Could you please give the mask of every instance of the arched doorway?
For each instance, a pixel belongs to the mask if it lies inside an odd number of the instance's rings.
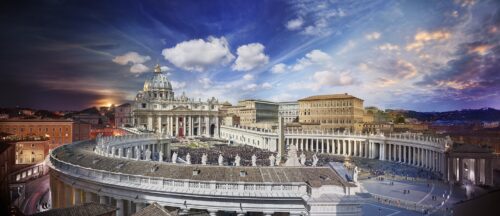
[[[211,124],[209,133],[211,138],[212,137],[213,137],[215,133],[215,124]]]

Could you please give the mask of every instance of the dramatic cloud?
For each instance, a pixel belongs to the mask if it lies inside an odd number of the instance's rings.
[[[264,52],[265,47],[259,43],[252,43],[246,45],[240,46],[237,50],[237,54],[238,56],[232,68],[233,70],[240,71],[249,71],[263,65],[267,64],[269,60],[269,56],[267,56]]]
[[[439,30],[441,31],[430,32],[422,31],[423,32],[418,32],[414,37],[414,41],[406,46],[406,50],[409,51],[420,51],[425,45],[430,43],[434,41],[443,41],[448,39],[451,37],[451,33],[443,30]]]
[[[271,72],[277,74],[283,73],[287,71],[286,70],[287,66],[285,64],[281,63],[275,65],[271,68]]]
[[[289,90],[305,89],[309,90],[316,91],[324,87],[335,87],[352,85],[356,83],[356,80],[347,72],[338,72],[327,70],[315,72],[311,78],[311,81],[299,82],[293,82],[288,85]]]
[[[202,83],[203,88],[210,88],[212,84],[212,82],[209,78],[205,77],[198,80],[198,81],[201,85]]]
[[[300,18],[293,19],[287,22],[286,27],[289,30],[297,30],[301,28],[304,23],[304,20],[303,19],[299,17]]]
[[[149,71],[149,68],[146,66],[142,64],[133,64],[131,68],[130,67],[130,72],[135,73],[143,73]]]
[[[113,63],[114,62],[121,65],[126,65],[130,63],[133,64],[140,64],[150,60],[151,59],[150,56],[143,56],[139,54],[136,52],[129,52],[125,54],[120,56],[117,56],[113,59]]]
[[[377,32],[371,32],[373,33],[366,34],[365,37],[366,39],[371,40],[377,40],[381,37],[381,33]]]
[[[143,56],[139,54],[136,52],[129,52],[125,54],[120,56],[116,56],[112,61],[118,64],[123,65],[131,65],[130,72],[135,73],[141,73],[149,71],[149,68],[143,64],[151,59],[150,56]]]
[[[294,71],[299,71],[303,70],[309,66],[312,65],[317,65],[326,66],[332,63],[332,57],[326,53],[320,50],[313,50],[305,55],[304,57],[298,60],[296,64],[292,65],[291,68]]]
[[[218,65],[225,65],[231,62],[234,58],[233,54],[230,51],[228,41],[223,37],[219,38],[209,37],[206,41],[202,39],[198,39],[181,42],[174,47],[165,49],[162,52],[164,58],[176,66],[185,70],[202,72],[205,71],[211,67]]]

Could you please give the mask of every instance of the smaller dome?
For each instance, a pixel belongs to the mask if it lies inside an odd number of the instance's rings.
[[[145,81],[143,89],[145,91],[163,91],[161,90],[168,91],[172,91],[172,86],[166,75],[163,74],[159,65],[156,65],[154,72],[154,75]]]

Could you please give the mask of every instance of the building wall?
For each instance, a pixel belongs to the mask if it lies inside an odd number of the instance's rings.
[[[344,95],[336,95],[314,96],[299,100],[299,121],[305,129],[337,129],[360,130],[364,115],[363,100],[346,94]]]
[[[74,122],[73,127],[73,141],[76,141],[87,140],[91,138],[90,133],[91,135],[91,124],[83,122]]]
[[[115,127],[122,127],[128,125],[133,125],[132,118],[132,106],[129,104],[125,104],[115,108]]]
[[[44,160],[49,150],[49,142],[50,141],[47,140],[43,141],[20,141],[15,143],[16,158],[15,163],[18,164],[36,164]]]
[[[52,121],[44,120],[8,120],[4,121],[0,121],[0,132],[8,133],[17,136],[22,139],[30,136],[34,136],[47,137],[49,140],[49,148],[53,148],[61,145],[71,143],[73,134],[73,122],[70,120],[50,120]]]
[[[0,177],[6,177],[9,173],[13,171],[15,163],[15,145],[10,143],[4,142],[0,142]]]
[[[239,101],[238,105],[228,108],[228,115],[235,115],[240,117],[240,124],[244,126],[254,127],[263,123],[277,123],[279,106],[277,103],[267,101],[257,100],[242,100],[244,101]]]
[[[299,106],[298,102],[280,102],[279,105],[279,116],[283,117],[285,123],[290,123],[297,119],[299,115]]]

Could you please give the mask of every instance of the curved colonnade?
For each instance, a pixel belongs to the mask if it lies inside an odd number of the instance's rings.
[[[451,140],[440,138],[428,137],[415,134],[391,134],[387,136],[383,134],[355,133],[349,133],[329,131],[284,130],[284,146],[295,145],[299,151],[322,153],[334,155],[360,157],[402,163],[434,171],[442,174],[446,172],[446,167],[445,152],[447,147],[451,145]],[[244,144],[276,152],[279,147],[279,136],[277,131],[243,127],[221,126],[221,138],[240,144]]]
[[[156,202],[163,206],[179,209],[182,215],[194,210],[203,210],[214,216],[219,212],[232,212],[238,215],[253,212],[269,215],[276,213],[288,215],[361,215],[361,200],[352,194],[358,190],[356,185],[344,179],[330,167],[272,167],[268,166],[254,167],[219,166],[195,164],[177,164],[164,162],[153,157],[148,158],[146,152],[151,151],[153,155],[164,150],[174,139],[168,136],[160,136],[148,134],[117,137],[103,137],[93,141],[78,142],[56,148],[50,153],[47,163],[50,167],[53,208],[65,207],[91,201],[116,206],[118,216],[133,214],[150,203]]]

